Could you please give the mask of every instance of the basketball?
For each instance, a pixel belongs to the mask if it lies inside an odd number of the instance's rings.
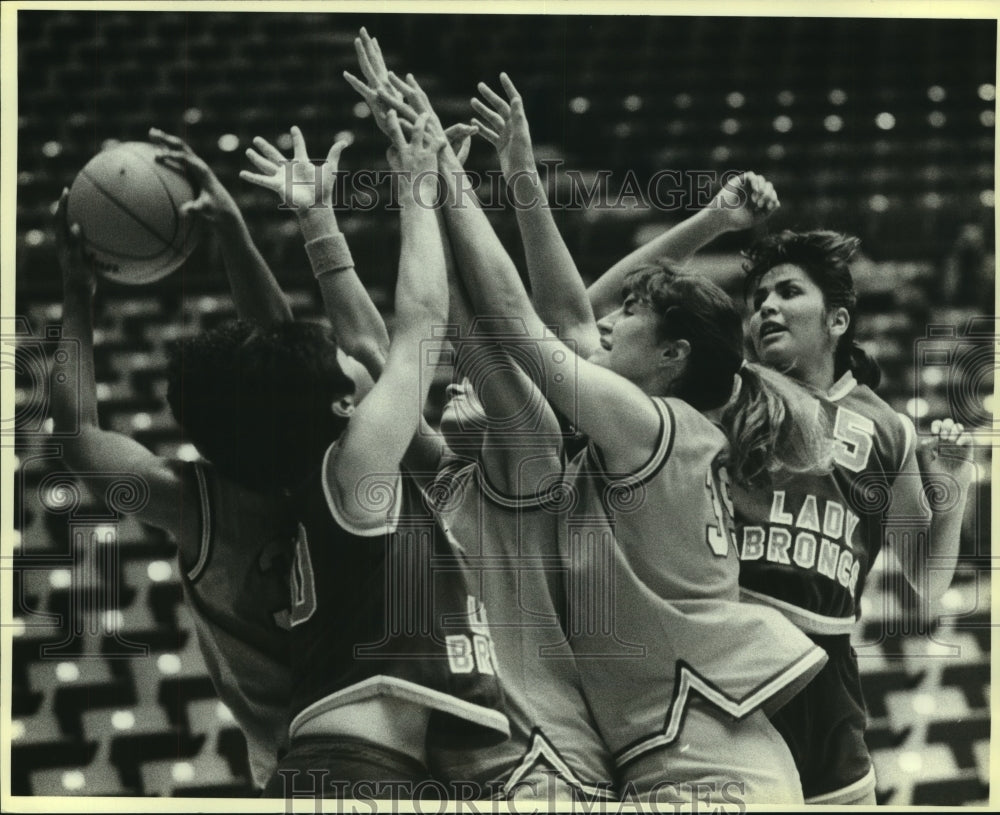
[[[78,174],[70,189],[67,207],[69,221],[80,225],[84,239],[84,251],[97,265],[103,276],[116,282],[135,285],[146,284],[163,278],[179,267],[195,248],[201,236],[201,223],[197,218],[183,218],[178,211],[183,203],[194,199],[197,193],[185,174],[154,160],[162,149],[145,142],[126,142],[102,152],[89,161]]]

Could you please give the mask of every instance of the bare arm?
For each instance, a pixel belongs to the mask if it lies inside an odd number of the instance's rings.
[[[538,433],[558,434],[558,423],[530,380],[513,364],[498,370],[491,367],[490,385],[480,397],[487,414],[494,418],[507,418],[518,413],[525,403],[541,404],[543,411],[530,438],[516,437],[508,429],[502,438],[491,437],[489,430],[484,444],[498,453],[488,457],[492,481],[501,487],[509,486],[508,474],[516,478],[525,446],[538,448]],[[379,128],[388,134],[388,113],[391,107],[378,92],[401,102],[403,96],[392,83],[378,42],[362,29],[355,43],[360,69],[368,85],[345,71],[346,80],[365,99]],[[478,354],[484,349],[500,350],[493,339],[470,336],[470,330],[474,323],[475,313],[465,288],[455,271],[455,261],[443,212],[435,208],[435,213],[443,238],[449,294],[449,311],[448,324],[457,328],[461,335],[458,349],[463,356]],[[444,450],[443,440],[423,422],[406,460],[424,464],[439,461]],[[460,124],[447,128],[443,134],[452,146],[459,164],[464,164],[475,129]],[[549,445],[554,456],[559,447]],[[404,121],[400,123],[405,129],[409,123]],[[390,164],[394,163],[390,149]]]
[[[516,216],[524,247],[534,307],[545,323],[559,327],[560,336],[575,342],[578,354],[585,358],[598,346],[599,336],[593,311],[586,289],[573,259],[557,227],[536,167],[523,101],[506,73],[499,76],[510,101],[505,101],[483,82],[477,87],[492,108],[475,98],[471,103],[482,119],[473,119],[481,135],[493,144],[497,151],[502,171],[514,198]]]
[[[728,181],[706,208],[655,238],[617,262],[586,290],[594,312],[599,318],[615,310],[620,304],[623,285],[629,273],[645,266],[660,263],[682,264],[700,249],[725,232],[746,229],[764,220],[780,206],[773,186],[761,176],[750,171]]]
[[[344,140],[331,146],[324,162],[318,167],[310,162],[300,129],[292,126],[293,158],[289,161],[270,143],[259,137],[254,140],[254,149],[247,149],[246,154],[259,172],[241,171],[241,179],[275,192],[296,213],[325,307],[338,344],[345,352],[363,364],[374,380],[379,376],[389,345],[389,338],[382,318],[357,274],[346,242],[339,230],[332,202],[340,154],[347,145]]]
[[[196,199],[181,206],[181,217],[200,217],[206,220],[217,237],[232,295],[240,319],[260,324],[291,321],[292,316],[289,304],[267,263],[255,245],[240,211],[234,200],[209,167],[184,141],[154,128],[149,133],[151,139],[166,149],[160,160],[165,164],[186,172],[199,186],[199,194]]]
[[[918,471],[924,480],[931,483],[931,493],[941,500],[935,501],[929,519],[929,548],[923,551],[912,545],[905,549],[899,548],[896,552],[908,581],[915,590],[926,595],[929,602],[936,602],[948,588],[954,575],[959,553],[961,527],[974,469],[968,458],[968,440],[962,425],[948,419],[932,423],[933,438],[921,442],[909,455],[902,469],[911,477],[902,484],[919,484],[918,480],[911,476]],[[918,495],[904,487],[897,496],[894,489],[893,511],[917,517],[926,512]]]
[[[444,149],[440,158],[441,175],[448,187],[446,218],[457,265],[478,314],[521,319],[530,335],[544,341],[544,351],[537,356],[542,376],[537,383],[552,403],[567,416],[575,417],[577,425],[610,455],[609,466],[620,472],[628,472],[644,464],[660,428],[660,413],[642,390],[613,372],[588,363],[577,355],[550,332],[535,311],[515,267],[466,184],[462,168],[449,148]],[[408,87],[407,104],[398,105],[403,116],[425,115],[431,110],[429,101],[411,75],[405,84],[398,80],[400,88]]]
[[[425,117],[416,123],[410,143],[405,142],[397,123],[393,128],[394,145],[405,173],[400,183],[401,227],[400,265],[395,298],[396,326],[382,374],[368,395],[357,408],[341,441],[338,455],[330,460],[327,480],[337,488],[343,509],[353,519],[367,523],[378,521],[359,499],[355,488],[368,474],[397,472],[418,427],[431,378],[421,374],[421,355],[424,341],[432,337],[432,329],[447,319],[447,284],[442,239],[434,213],[426,204],[437,196],[437,182],[432,173],[424,172],[435,168],[437,152],[446,141],[427,133]],[[394,123],[395,115],[390,114],[390,122]]]
[[[78,427],[78,433],[66,436],[63,445],[63,461],[75,473],[131,473],[143,479],[149,488],[149,500],[140,513],[141,520],[173,533],[181,546],[197,541],[198,512],[178,512],[181,506],[198,506],[196,485],[182,478],[180,464],[157,456],[141,444],[122,434],[103,430],[99,427],[94,363],[92,311],[96,281],[93,270],[80,251],[80,227],[65,223],[65,190],[56,215],[57,244],[63,275],[63,343],[67,352],[78,359],[78,365],[60,366],[60,375],[51,378],[51,407],[55,430],[68,434]]]

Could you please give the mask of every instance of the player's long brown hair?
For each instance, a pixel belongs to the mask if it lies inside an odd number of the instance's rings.
[[[680,274],[659,265],[635,270],[626,281],[626,291],[652,308],[659,315],[659,339],[686,340],[691,346],[687,367],[668,395],[680,398],[702,412],[724,406],[720,420],[729,442],[728,467],[735,480],[745,484],[759,482],[772,472],[807,473],[825,472],[830,469],[832,450],[824,415],[815,397],[784,375],[760,366],[743,362],[743,323],[734,301],[713,282],[700,277]],[[740,378],[737,395],[733,396],[735,376]]]
[[[759,240],[744,253],[745,295],[753,290],[767,271],[776,266],[787,263],[799,267],[821,289],[827,311],[845,307],[850,317],[847,331],[839,338],[834,355],[834,375],[837,379],[850,370],[860,384],[876,388],[880,382],[881,372],[877,362],[855,341],[857,296],[849,266],[861,243],[858,238],[826,230],[795,232],[785,230]]]

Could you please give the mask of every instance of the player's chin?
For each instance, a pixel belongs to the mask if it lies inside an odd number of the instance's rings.
[[[610,368],[609,362],[610,360],[610,352],[602,346],[597,346],[593,352],[587,357],[587,362],[606,368]]]
[[[472,417],[460,412],[450,404],[445,406],[441,416],[439,427],[446,443],[451,447],[461,447],[474,446],[482,442],[485,431],[482,421],[477,421]]]

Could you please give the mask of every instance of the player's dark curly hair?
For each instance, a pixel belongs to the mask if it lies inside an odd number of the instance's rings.
[[[235,320],[181,341],[172,349],[168,366],[168,404],[188,439],[227,477],[252,489],[264,492],[293,488],[319,467],[326,449],[343,431],[347,420],[331,411],[332,403],[354,392],[354,382],[342,372],[337,359],[337,347],[330,330],[318,324],[292,322],[262,327]]]
[[[655,311],[659,318],[658,340],[686,340],[691,348],[684,373],[673,383],[670,394],[685,401],[701,412],[726,405],[720,420],[729,441],[729,468],[735,479],[745,484],[761,481],[768,473],[781,469],[791,473],[823,472],[829,469],[832,453],[822,415],[814,397],[787,377],[758,365],[744,364],[742,319],[735,303],[719,286],[702,277],[683,274],[659,265],[636,269],[625,281],[625,295],[632,295]],[[741,379],[738,395],[731,402],[736,374]]]
[[[842,307],[847,310],[850,320],[847,330],[838,341],[834,359],[835,377],[839,378],[848,371],[852,372],[859,383],[876,389],[882,376],[876,361],[861,348],[855,340],[856,326],[855,321],[857,297],[849,265],[861,243],[858,238],[826,230],[799,232],[785,230],[759,240],[744,253],[745,295],[749,295],[768,271],[776,266],[787,263],[800,267],[822,291],[826,308],[830,310]]]

